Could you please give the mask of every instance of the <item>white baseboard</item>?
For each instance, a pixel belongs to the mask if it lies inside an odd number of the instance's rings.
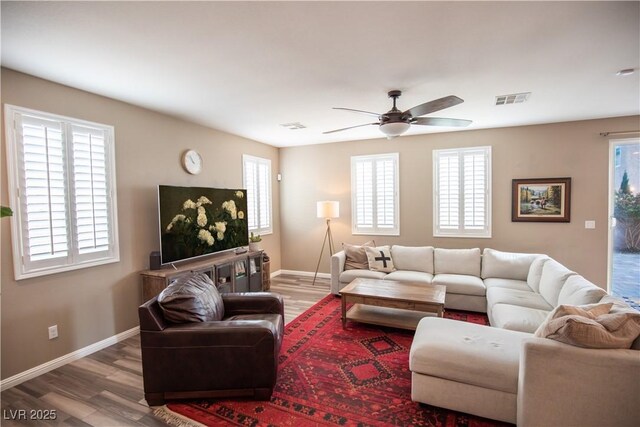
[[[308,277],[313,277],[315,274],[315,272],[300,271],[290,270],[278,270],[278,275],[285,274],[298,275]],[[331,277],[330,273],[317,273],[317,277],[319,278],[323,278],[330,279]]]
[[[113,336],[50,361],[15,375],[4,380],[0,381],[0,391],[3,391],[19,384],[72,362],[124,340],[139,333],[139,325],[133,328]]]

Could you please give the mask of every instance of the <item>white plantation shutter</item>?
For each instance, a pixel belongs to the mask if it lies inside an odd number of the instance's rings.
[[[22,243],[25,253],[25,262],[36,267],[50,265],[60,262],[68,262],[69,253],[68,230],[67,194],[65,180],[65,148],[62,136],[63,132],[63,123],[51,120],[44,120],[28,116],[22,116],[17,131],[23,142],[19,155],[22,165],[18,170],[20,187],[22,191],[20,211],[24,212],[24,221],[22,221]]]
[[[247,191],[247,215],[249,231],[258,234],[265,234],[272,233],[271,191],[271,160],[247,155],[243,155],[243,181],[244,187]]]
[[[271,175],[270,170],[271,168],[270,161],[266,162],[263,161],[258,164],[258,191],[259,199],[258,197],[259,213],[259,228],[263,230],[262,232],[268,231],[270,232],[272,228],[271,221],[271,181],[270,177]]]
[[[374,203],[373,195],[374,191],[373,170],[373,162],[367,161],[356,161],[352,168],[355,168],[355,181],[353,185],[355,198],[354,207],[355,218],[353,222],[356,227],[363,229],[369,228],[372,229],[374,225],[373,219],[374,209],[373,207]]]
[[[105,132],[101,130],[78,126],[72,126],[73,163],[73,190],[75,202],[76,233],[78,250],[80,254],[84,254],[108,250],[109,245],[110,217],[108,179],[107,174]]]
[[[481,151],[471,151],[462,154],[464,174],[463,172],[464,182],[463,188],[464,194],[464,228],[467,230],[484,230],[486,223],[486,210],[487,202],[486,197],[487,193],[486,176],[486,160],[485,153]]]
[[[115,219],[115,208],[113,166],[113,128],[7,105],[5,119],[7,125],[7,145],[10,192],[14,214],[12,223],[14,264],[15,278],[20,279],[118,261],[119,257]]]
[[[256,162],[251,161],[244,156],[243,159],[243,185],[246,190],[247,200],[247,218],[249,230],[255,230],[259,228],[259,212],[257,200],[257,172],[258,166]]]
[[[491,237],[491,217],[490,213],[491,193],[490,181],[491,173],[491,147],[471,147],[473,148],[438,150],[434,150],[433,154],[434,176],[434,236],[447,237]]]
[[[364,156],[355,156],[351,158],[352,180],[352,234],[372,234],[399,235],[399,230],[398,157],[398,152],[380,155]]]

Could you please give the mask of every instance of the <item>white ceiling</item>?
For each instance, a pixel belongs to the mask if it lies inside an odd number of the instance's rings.
[[[337,106],[383,113],[392,106],[386,91],[397,88],[404,92],[397,105],[403,110],[445,95],[458,95],[466,102],[429,116],[471,119],[473,123],[467,130],[640,114],[640,72],[624,78],[615,75],[619,69],[640,67],[640,2],[203,2],[1,2],[2,66],[172,115],[275,146],[289,146],[382,137],[376,125],[323,136],[323,131],[376,121],[369,116],[330,109]],[[496,95],[532,91],[528,103],[495,107]],[[413,126],[409,134],[453,130],[449,128]],[[288,130],[281,123],[301,122],[306,129]]]

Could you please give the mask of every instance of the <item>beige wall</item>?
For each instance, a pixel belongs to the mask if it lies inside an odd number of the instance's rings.
[[[491,247],[501,250],[546,253],[600,286],[606,287],[607,259],[608,140],[598,135],[604,131],[638,130],[639,117],[628,117],[554,124],[400,137],[393,140],[379,139],[280,149],[280,162],[283,173],[281,212],[283,270],[315,271],[325,229],[324,220],[316,218],[315,205],[318,200],[338,200],[340,204],[340,218],[332,221],[332,230],[337,251],[343,242],[360,244],[372,237],[351,235],[350,156],[379,153],[400,152],[400,237],[373,236],[377,244],[429,245],[446,248]],[[436,149],[492,145],[492,196],[493,230],[491,239],[434,238],[432,231],[432,150]],[[511,179],[518,178],[572,177],[571,223],[511,223]],[[596,230],[584,229],[584,220],[596,220]],[[320,271],[329,273],[329,260],[325,253]]]
[[[189,186],[242,187],[242,153],[250,154],[271,159],[274,172],[273,197],[274,234],[263,238],[263,245],[271,257],[273,271],[280,269],[280,255],[279,188],[274,175],[279,169],[277,148],[200,126],[127,104],[8,70],[2,69],[2,104],[6,103],[111,125],[115,127],[119,233],[121,261],[117,263],[15,282],[11,255],[10,222],[6,217],[0,223],[1,243],[1,375],[3,379],[127,330],[138,325],[137,307],[141,302],[141,281],[137,273],[148,267],[148,256],[150,251],[159,249],[157,207],[157,184],[168,184]],[[193,177],[182,170],[179,161],[182,152],[188,148],[197,149],[204,157],[205,171]],[[3,130],[0,165],[2,204],[8,206],[4,132]],[[58,324],[60,338],[48,341],[47,326]]]

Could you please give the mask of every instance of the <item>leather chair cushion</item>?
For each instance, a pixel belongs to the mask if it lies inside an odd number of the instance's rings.
[[[223,301],[216,287],[208,276],[202,273],[191,273],[180,278],[163,290],[158,297],[158,302],[165,318],[170,321],[176,323],[219,321],[224,317],[224,306]]]

